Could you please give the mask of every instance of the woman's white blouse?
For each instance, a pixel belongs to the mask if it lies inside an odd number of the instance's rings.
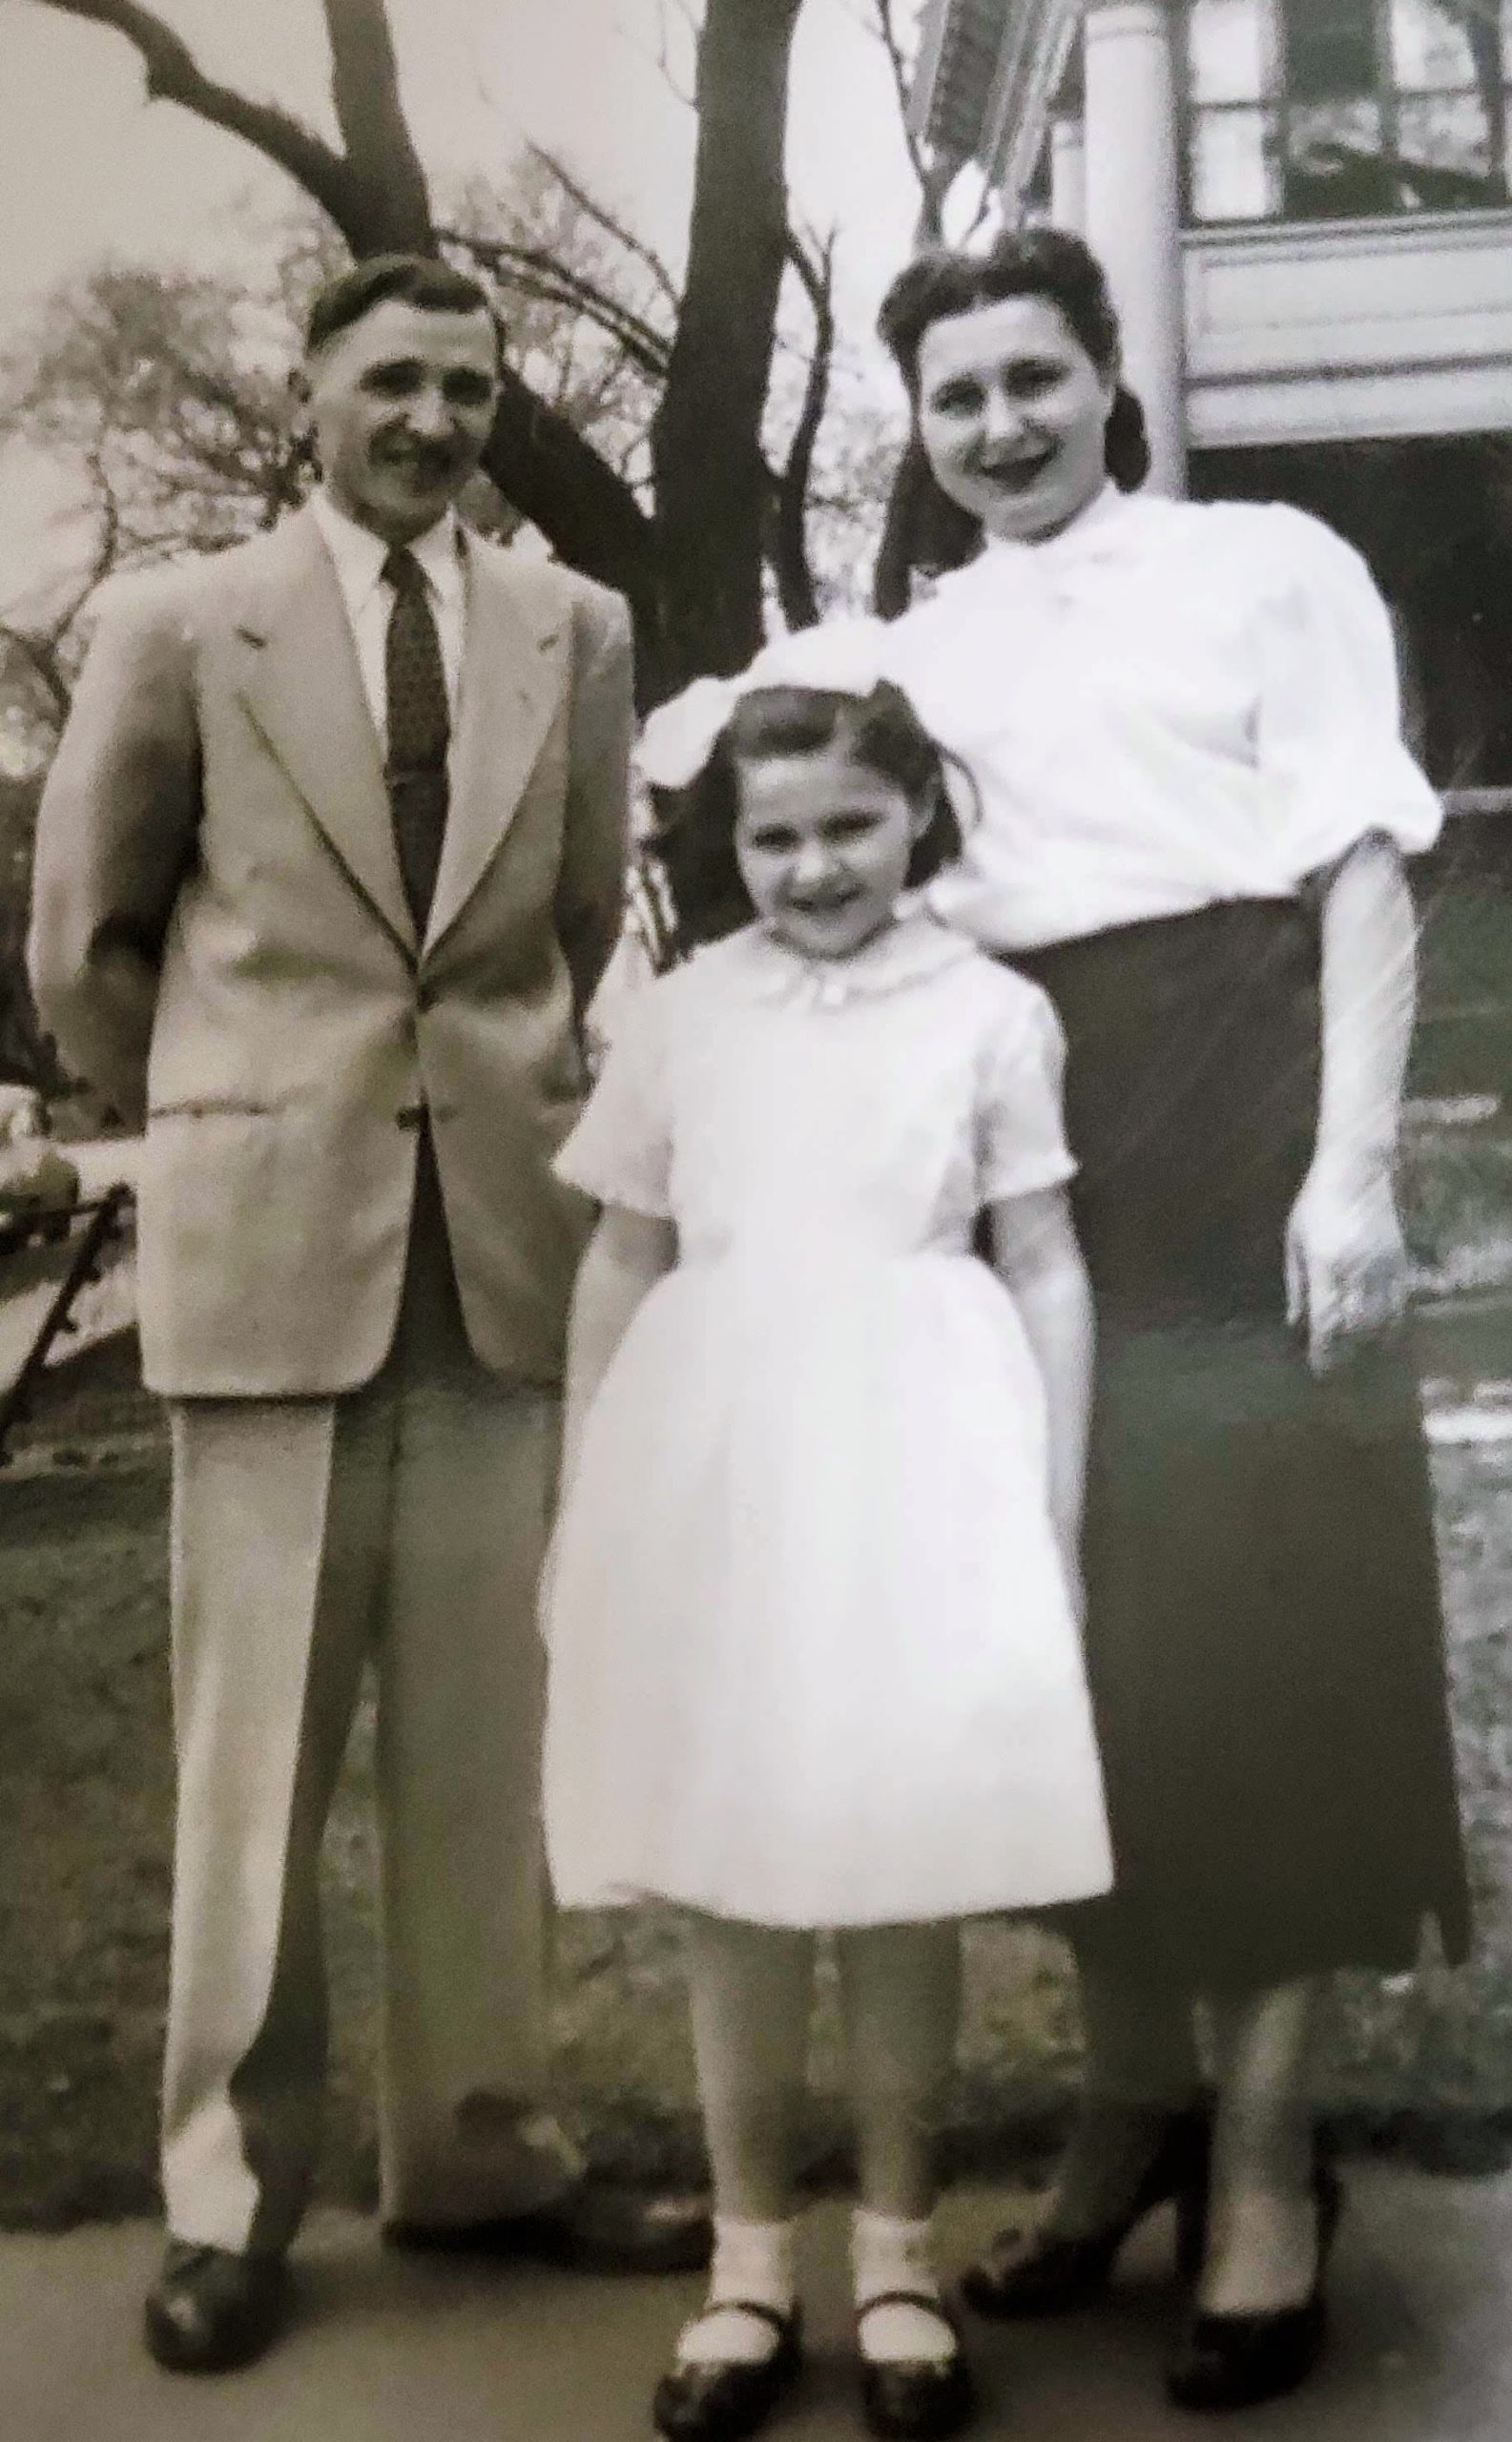
[[[1401,739],[1395,646],[1386,610],[1359,555],[1317,520],[1283,505],[1176,502],[1107,490],[1064,533],[1043,544],[995,543],[889,629],[885,661],[933,734],[969,771],[980,809],[962,861],[934,883],[933,910],[992,950],[1023,949],[1228,900],[1284,898],[1372,830],[1388,833],[1409,853],[1431,845],[1442,819],[1437,797]]]

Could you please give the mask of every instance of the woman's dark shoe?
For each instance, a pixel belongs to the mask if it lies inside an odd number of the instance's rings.
[[[1343,2202],[1341,2185],[1331,2166],[1319,2165],[1314,2186],[1317,2229],[1317,2268],[1310,2294],[1298,2304],[1278,2309],[1235,2313],[1192,2312],[1167,2373],[1167,2391],[1175,2405],[1198,2411],[1223,2411],[1255,2406],[1296,2390],[1317,2364],[1326,2337],[1325,2271]]]
[[[770,2325],[777,2336],[776,2349],[760,2360],[675,2364],[658,2384],[652,2402],[652,2419],[657,2431],[671,2442],[735,2442],[756,2432],[772,2413],[799,2372],[801,2362],[801,2315],[797,2306],[785,2314],[765,2303],[742,2299],[714,2301],[707,2312],[732,2307]]]
[[[175,2372],[216,2373],[249,2365],[265,2351],[287,2322],[291,2293],[286,2265],[281,2255],[248,2255],[170,2239],[160,2273],[145,2303],[144,2325],[147,2349],[159,2365]]]
[[[1174,2200],[1177,2217],[1177,2266],[1184,2278],[1193,2277],[1200,2266],[1204,2245],[1211,2131],[1209,2114],[1196,2110],[1173,2115],[1164,2123],[1155,2150],[1124,2214],[1100,2231],[1072,2237],[1048,2230],[1023,2236],[1011,2230],[1001,2232],[963,2279],[963,2295],[975,2310],[988,2317],[1027,2317],[1073,2310],[1093,2302],[1108,2286],[1119,2251],[1138,2223],[1160,2204]]]
[[[899,2290],[877,2294],[860,2311],[860,2321],[876,2307],[905,2304],[923,2309],[948,2327],[957,2346],[945,2359],[882,2360],[860,2356],[862,2411],[869,2432],[882,2437],[901,2437],[902,2442],[933,2442],[958,2433],[969,2420],[976,2404],[975,2389],[954,2319],[938,2297],[923,2291]]]

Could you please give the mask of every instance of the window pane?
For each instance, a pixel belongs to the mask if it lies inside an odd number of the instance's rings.
[[[1273,0],[1193,0],[1188,15],[1188,65],[1191,97],[1196,105],[1264,100],[1274,89]]]
[[[1285,153],[1285,192],[1287,212],[1300,217],[1356,217],[1390,212],[1399,208],[1397,176],[1383,157],[1381,116],[1378,102],[1362,97],[1292,108]]]
[[[1374,91],[1377,80],[1375,0],[1281,0],[1286,42],[1286,83],[1289,93],[1299,101],[1324,101]]]
[[[1473,7],[1480,10],[1487,42],[1495,47],[1494,0],[1489,8],[1483,0],[1391,0],[1392,68],[1398,88],[1412,92],[1473,88],[1477,81],[1475,54],[1467,25]]]
[[[1201,112],[1192,120],[1191,170],[1191,215],[1195,221],[1255,220],[1275,217],[1281,209],[1282,194],[1274,114],[1258,109],[1242,108]]]
[[[1447,210],[1505,202],[1505,186],[1493,166],[1491,135],[1484,104],[1477,93],[1460,93],[1400,102],[1398,114],[1398,153],[1403,204],[1410,209]]]

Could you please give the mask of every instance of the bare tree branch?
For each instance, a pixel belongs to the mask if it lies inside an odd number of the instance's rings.
[[[100,535],[88,575],[65,615],[57,623],[53,633],[60,636],[77,616],[89,597],[115,566],[121,547],[121,519],[118,500],[98,446],[88,453],[87,466],[100,507]]]
[[[276,105],[257,102],[204,74],[184,40],[159,17],[135,0],[31,0],[31,4],[118,31],[135,46],[145,67],[148,99],[172,101],[253,146],[298,181],[345,232],[353,199],[351,172],[345,160],[300,120]]]
[[[570,173],[559,157],[534,142],[528,144],[527,151],[549,174],[566,197],[593,223],[645,267],[673,313],[681,306],[681,292],[663,258],[650,243],[625,224]]]
[[[660,0],[656,60],[662,78],[676,100],[689,108],[696,107],[694,93],[679,82],[673,61],[673,40],[670,31],[670,21],[674,17],[681,22],[685,38],[693,41],[695,52],[701,31],[697,17],[690,0]]]
[[[955,173],[933,159],[912,122],[910,66],[899,29],[895,0],[873,0],[874,30],[886,56],[898,100],[901,129],[909,162],[920,189],[922,200],[921,231],[933,243],[942,234],[944,198]]]
[[[0,620],[0,645],[13,650],[28,663],[49,697],[52,711],[60,724],[67,718],[72,703],[72,688],[63,666],[57,640],[52,636],[26,630],[9,621]]]
[[[427,250],[433,241],[428,186],[400,97],[398,64],[384,0],[322,0],[332,65],[332,97],[351,173],[362,182],[373,226],[386,230],[386,242],[398,249]]]
[[[651,380],[665,379],[672,343],[644,318],[578,268],[564,262],[548,248],[524,246],[445,228],[437,233],[440,240],[460,250],[502,279],[507,278],[530,295],[584,313],[600,327]]]
[[[789,230],[788,259],[809,299],[815,321],[815,336],[799,414],[783,466],[777,478],[772,514],[769,554],[783,616],[791,630],[818,625],[819,606],[807,547],[806,510],[816,445],[828,402],[836,336],[833,296],[834,233],[813,252],[797,232]]]

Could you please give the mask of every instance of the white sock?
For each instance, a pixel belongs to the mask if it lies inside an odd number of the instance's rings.
[[[776,2353],[779,2334],[764,2318],[742,2312],[737,2301],[751,2301],[788,2314],[796,2297],[796,2219],[774,2223],[744,2222],[715,2215],[708,2304],[679,2334],[675,2354],[678,2364],[757,2363]]]
[[[935,2299],[941,2295],[933,2260],[933,2219],[904,2220],[858,2207],[852,2225],[852,2260],[857,2309],[864,2309],[870,2299],[901,2289]],[[887,2303],[863,2315],[859,2341],[862,2355],[876,2362],[945,2361],[955,2354],[957,2344],[949,2325],[926,2308],[906,2303]]]

